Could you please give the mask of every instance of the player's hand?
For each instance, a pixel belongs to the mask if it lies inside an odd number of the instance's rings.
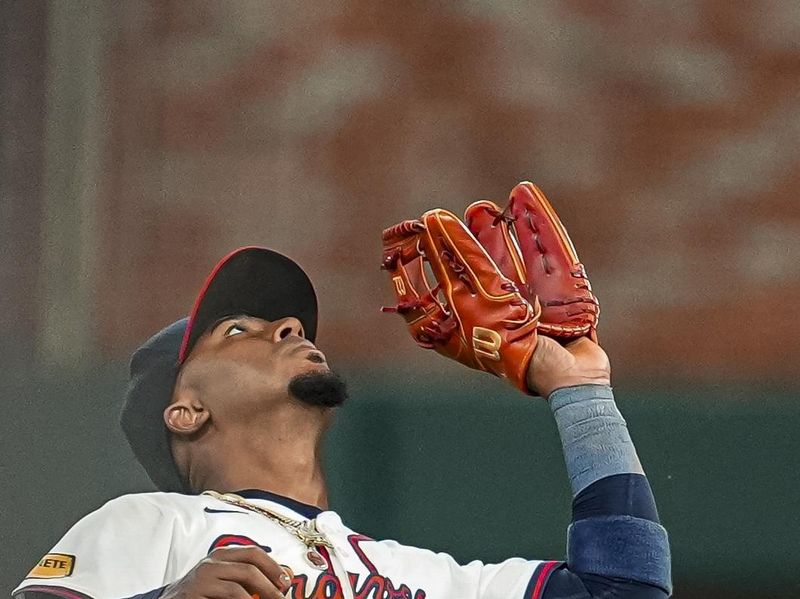
[[[610,385],[610,363],[604,350],[597,344],[586,337],[582,337],[563,346],[554,340],[540,335],[527,372],[527,384],[530,390],[546,398],[554,391],[561,388],[587,384]]]
[[[259,599],[283,599],[290,586],[290,579],[280,566],[261,547],[227,547],[216,549],[200,562],[181,579],[166,587],[160,599],[253,599],[254,594]]]

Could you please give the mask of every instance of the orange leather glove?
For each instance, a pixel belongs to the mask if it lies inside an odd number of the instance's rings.
[[[509,205],[504,211],[489,201],[476,202],[467,209],[466,217],[469,228],[450,212],[440,209],[428,211],[420,219],[405,221],[383,231],[383,267],[390,273],[398,305],[384,310],[402,314],[414,340],[420,345],[474,368],[505,378],[524,392],[531,393],[526,384],[527,369],[540,333],[564,339],[588,335],[595,339],[598,305],[565,230],[544,196],[531,183],[521,183],[512,192]],[[541,302],[540,297],[547,301],[547,320]]]

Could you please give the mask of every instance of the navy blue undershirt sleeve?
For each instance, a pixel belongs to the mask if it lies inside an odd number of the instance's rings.
[[[619,579],[591,574],[577,574],[568,570],[565,565],[552,572],[541,599],[666,599],[670,596],[663,589],[651,585],[623,579]]]
[[[659,519],[653,494],[646,476],[641,474],[619,474],[600,479],[580,492],[574,499],[572,503],[572,522],[587,518],[602,516],[629,516],[649,520],[659,524]]]

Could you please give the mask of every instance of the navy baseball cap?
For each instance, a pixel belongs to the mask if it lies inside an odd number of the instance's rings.
[[[306,273],[291,259],[267,248],[251,246],[234,250],[218,263],[207,278],[188,317],[177,321],[157,333],[136,350],[130,363],[130,379],[120,420],[123,431],[136,457],[158,489],[167,492],[191,493],[175,465],[170,448],[170,434],[163,420],[163,411],[169,405],[179,370],[199,338],[211,325],[228,316],[244,314],[272,321],[291,316],[296,317],[302,324],[306,338],[313,342],[316,336],[318,312],[315,291]]]

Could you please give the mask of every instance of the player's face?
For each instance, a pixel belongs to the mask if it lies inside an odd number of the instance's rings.
[[[272,322],[250,316],[237,316],[221,320],[207,330],[196,343],[182,369],[186,371],[187,378],[201,390],[203,401],[209,408],[218,412],[246,414],[251,411],[237,408],[265,407],[272,402],[285,401],[290,382],[300,375],[315,372],[327,372],[329,368],[325,356],[304,335],[301,322],[291,317]]]

